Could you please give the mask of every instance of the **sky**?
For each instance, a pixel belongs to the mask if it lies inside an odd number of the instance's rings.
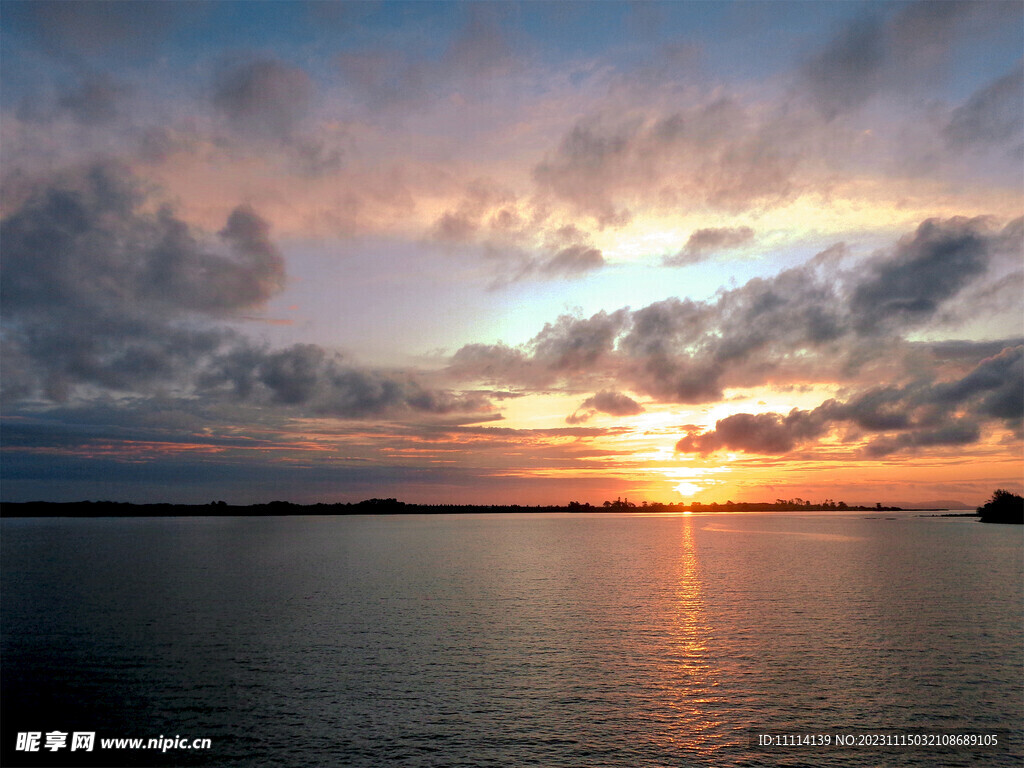
[[[177,503],[347,502],[376,497],[423,503],[562,504],[616,499],[668,503],[834,499],[867,504],[953,500],[976,506],[997,488],[1024,491],[1024,6],[1015,2],[410,2],[3,2],[0,35],[0,499]]]

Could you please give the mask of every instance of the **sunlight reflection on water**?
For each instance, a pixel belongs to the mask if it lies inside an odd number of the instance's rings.
[[[745,528],[727,527],[723,525],[712,524],[704,526],[703,530],[719,533],[724,533],[750,535],[762,535],[793,536],[822,541],[856,541],[864,539],[862,537],[839,534],[809,531],[789,530],[772,530],[753,528]]]
[[[672,634],[669,640],[670,656],[659,665],[663,681],[662,693],[673,700],[673,708],[679,720],[678,735],[667,729],[658,732],[665,739],[665,747],[682,747],[709,759],[722,747],[721,720],[712,715],[709,706],[718,702],[716,675],[708,657],[710,629],[705,611],[700,566],[694,538],[694,522],[685,518],[680,527],[680,542],[678,571],[672,616]]]

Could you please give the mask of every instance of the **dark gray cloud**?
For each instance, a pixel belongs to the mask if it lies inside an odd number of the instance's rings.
[[[832,420],[850,422],[869,432],[936,430],[936,434],[953,424],[978,423],[989,420],[999,420],[1012,429],[1019,429],[1024,415],[1024,344],[1011,344],[977,362],[963,376],[943,380],[921,379],[904,386],[877,387],[865,391],[840,404],[831,400],[820,408]]]
[[[736,414],[717,421],[715,430],[701,434],[688,434],[677,443],[676,450],[680,452],[707,454],[723,449],[764,454],[780,454],[787,453],[800,443],[819,437],[827,429],[827,422],[815,413],[793,409],[786,417],[776,413],[751,414],[747,413]]]
[[[964,104],[954,110],[943,134],[951,146],[957,148],[976,146],[1000,145],[1012,142],[1020,143],[1024,125],[1024,66],[1017,66],[1014,70],[975,92]]]
[[[485,224],[483,220],[490,210],[515,203],[515,196],[510,192],[489,179],[475,179],[467,185],[459,204],[454,208],[443,213],[434,224],[432,235],[435,239],[452,242],[465,242],[471,240],[477,232],[484,228]]]
[[[922,223],[913,235],[903,238],[892,251],[873,263],[864,279],[854,288],[850,303],[857,330],[862,333],[871,333],[898,328],[906,328],[930,319],[944,301],[956,295],[961,289],[984,273],[994,252],[1008,245],[1000,233],[993,232],[988,221],[982,218],[970,219],[959,217],[947,220],[930,219]]]
[[[602,252],[598,248],[582,245],[575,245],[561,249],[549,259],[541,264],[540,271],[546,275],[571,277],[602,268],[605,264]]]
[[[311,344],[299,344],[280,350],[267,350],[244,345],[214,360],[202,377],[201,388],[210,395],[226,388],[235,399],[246,402],[262,402],[301,407],[302,413],[349,418],[394,415],[407,411],[431,414],[489,410],[489,402],[477,392],[461,395],[426,388],[412,375],[383,371],[375,371],[347,364],[340,355]]]
[[[519,65],[516,50],[509,38],[514,24],[509,24],[510,9],[501,3],[450,5],[453,13],[465,15],[463,23],[444,44],[439,56],[429,55],[410,46],[365,49],[338,54],[335,60],[338,70],[354,97],[374,110],[385,110],[389,118],[406,119],[408,110],[433,106],[456,94],[460,105],[468,101],[493,97],[491,82],[496,78],[515,70]],[[431,47],[438,44],[438,40],[430,40]]]
[[[1024,418],[1024,370],[1024,345],[1005,348],[998,353],[982,361],[967,375],[953,383],[937,385],[933,390],[932,398],[936,403],[956,405],[981,395],[979,411],[984,416],[1012,421]]]
[[[547,323],[541,331],[530,343],[534,360],[551,370],[563,373],[590,369],[613,350],[616,339],[627,321],[627,311],[619,310],[610,314],[602,311],[586,319],[564,315],[554,323]]]
[[[300,344],[280,351],[258,347],[216,323],[263,304],[282,289],[285,280],[284,259],[271,238],[269,224],[249,207],[236,207],[216,237],[193,230],[165,206],[156,209],[128,171],[116,165],[98,165],[83,171],[70,172],[44,183],[0,224],[5,258],[0,262],[5,396],[18,399],[39,396],[62,401],[71,395],[110,390],[148,396],[171,392],[197,393],[231,402],[257,402],[348,418],[404,411],[437,414],[488,408],[485,397],[442,392],[423,385],[415,376],[369,370],[349,364],[320,347]]]
[[[640,391],[662,399],[680,402],[707,402],[721,397],[721,377],[727,368],[714,354],[721,340],[718,332],[719,314],[717,305],[688,300],[670,299],[633,312],[624,309],[610,314],[601,312],[587,319],[566,315],[547,325],[523,348],[513,348],[503,345],[466,345],[453,356],[450,372],[463,377],[479,376],[485,380],[549,385],[559,378],[571,379],[614,373]]]
[[[440,241],[462,242],[469,240],[478,229],[478,224],[467,214],[463,212],[449,212],[445,213],[435,222],[433,236]]]
[[[270,56],[252,59],[232,59],[222,63],[214,73],[211,97],[212,106],[225,120],[229,130],[215,139],[228,154],[265,156],[269,151],[286,162],[290,171],[300,176],[315,177],[338,172],[342,168],[350,146],[346,132],[342,129],[314,131],[308,117],[314,102],[315,88],[312,80],[305,70]]]
[[[823,114],[830,119],[860,107],[877,94],[887,91],[900,92],[932,81],[952,63],[956,43],[984,29],[996,26],[1015,25],[1019,29],[1022,19],[1019,4],[920,0],[909,4],[870,5],[867,13],[844,24],[827,44],[811,55],[800,69],[800,82]]]
[[[830,401],[824,409],[832,420],[850,421],[865,430],[874,432],[881,431],[906,429],[911,426],[913,419],[912,411],[914,404],[910,391],[901,387],[879,387],[870,389],[853,397],[845,403]]]
[[[634,415],[644,412],[644,408],[633,399],[622,393],[609,390],[604,390],[585,400],[580,408],[592,408],[597,411],[617,416]]]
[[[67,174],[43,186],[2,222],[4,243],[3,292],[5,308],[17,316],[64,306],[77,312],[127,318],[144,313],[166,316],[187,310],[218,314],[235,312],[263,302],[283,287],[284,261],[269,237],[269,227],[251,208],[239,207],[231,215],[219,238],[230,254],[218,253],[215,242],[206,242],[166,206],[155,213],[145,213],[146,196],[127,170],[109,163]]]
[[[634,415],[644,412],[644,408],[629,396],[613,390],[603,390],[584,400],[574,413],[566,418],[566,422],[570,424],[584,423],[598,412],[616,416],[625,416]]]
[[[833,283],[821,272],[821,262],[829,256],[824,253],[821,258],[768,279],[756,278],[740,288],[720,292],[715,302],[669,299],[632,312],[632,325],[617,347],[624,357],[623,374],[637,390],[669,401],[699,403],[720,399],[726,386],[748,385],[785,376],[784,370],[795,350],[814,351],[822,361],[834,359],[836,352],[829,349],[832,344],[850,331]]]
[[[488,288],[495,290],[516,282],[535,280],[566,280],[579,279],[606,266],[603,251],[590,245],[584,233],[577,233],[578,240],[564,244],[565,238],[555,236],[540,246],[507,246],[498,241],[488,241],[484,243],[484,254],[495,266],[497,275]]]
[[[885,28],[882,20],[876,16],[856,20],[843,29],[821,50],[814,55],[803,67],[803,76],[814,99],[831,118],[840,112],[863,103],[884,83],[884,73],[886,62],[886,42],[884,38]]]
[[[111,122],[119,116],[122,104],[131,89],[108,75],[99,74],[86,77],[75,86],[67,90],[58,98],[57,105],[60,110],[70,115],[76,120],[84,124],[97,125]]]
[[[877,387],[858,393],[844,402],[830,400],[810,411],[794,409],[786,416],[775,413],[740,413],[718,421],[714,429],[703,433],[691,431],[676,444],[678,452],[708,454],[722,449],[764,454],[784,454],[825,434],[834,426],[848,424],[875,436],[864,446],[864,454],[871,458],[929,447],[972,444],[980,440],[984,423],[995,421],[1021,435],[1024,418],[1024,345],[1003,348],[999,353],[981,361],[963,377],[949,380],[920,380],[904,386]]]
[[[262,58],[251,61],[226,65],[215,75],[213,104],[238,129],[253,135],[288,139],[309,109],[313,94],[313,85],[305,71],[272,58]]]
[[[606,263],[602,251],[592,245],[589,234],[572,224],[559,227],[550,226],[549,215],[542,207],[534,207],[528,216],[518,211],[520,202],[514,194],[489,179],[478,179],[468,184],[459,203],[438,217],[431,228],[431,238],[446,243],[480,243],[485,258],[495,265],[497,274],[490,287],[494,289],[516,282],[530,280],[574,279],[604,267]]]
[[[474,343],[466,345],[457,350],[450,360],[449,371],[454,378],[462,380],[478,380],[490,382],[527,383],[539,383],[536,373],[536,368],[522,350],[501,343],[495,344]],[[542,381],[549,382],[553,379],[547,374]]]
[[[209,353],[221,343],[222,334],[192,322],[197,315],[229,315],[261,303],[279,290],[284,280],[284,261],[269,239],[267,226],[254,211],[240,207],[231,215],[218,243],[201,237],[165,207],[154,213],[145,212],[146,197],[127,171],[115,165],[100,165],[78,172],[70,172],[41,186],[0,223],[4,252],[0,293],[9,360],[31,361],[46,390],[55,396],[75,382],[127,389],[145,381],[170,383],[198,355]]]
[[[1015,339],[974,341],[966,340],[953,340],[929,342],[919,342],[915,345],[925,349],[929,356],[944,364],[948,362],[968,364],[972,367],[984,360],[995,356],[1008,347],[1012,348],[1024,345],[1024,339],[1020,338]]]
[[[751,241],[754,236],[754,231],[746,226],[734,228],[710,228],[698,229],[691,234],[683,248],[677,254],[663,258],[663,265],[668,266],[685,266],[698,263],[718,251],[735,247]]]
[[[796,174],[804,158],[803,140],[814,127],[804,115],[788,111],[760,112],[725,96],[706,103],[695,105],[666,116],[628,119],[601,115],[583,117],[567,132],[556,149],[534,168],[534,179],[542,192],[552,194],[574,205],[579,211],[595,218],[600,226],[620,226],[633,217],[627,201],[641,198],[667,208],[686,210],[709,207],[729,211],[741,211],[757,206],[770,206],[790,200],[802,190]]]
[[[884,437],[874,440],[865,447],[865,454],[871,458],[877,458],[903,451],[913,452],[920,448],[969,445],[979,441],[981,434],[979,424],[967,419],[958,419],[937,428],[903,433],[893,437]]]
[[[555,323],[549,323],[523,348],[511,347],[502,343],[465,345],[452,356],[447,373],[457,379],[522,384],[538,387],[548,386],[559,380],[587,375],[602,365],[612,353],[616,341],[628,319],[628,310],[619,310],[613,313],[600,312],[587,319],[564,314]]]

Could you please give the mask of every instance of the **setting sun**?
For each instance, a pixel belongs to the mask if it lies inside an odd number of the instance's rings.
[[[685,498],[689,499],[702,491],[702,487],[692,483],[683,482],[675,486],[674,490],[680,494]]]

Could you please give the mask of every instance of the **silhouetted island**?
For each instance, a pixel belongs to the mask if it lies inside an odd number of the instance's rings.
[[[787,511],[900,511],[900,507],[882,506],[853,506],[829,500],[816,504],[801,499],[777,500],[773,503],[717,503],[667,504],[643,502],[638,505],[626,499],[605,502],[600,506],[572,501],[565,505],[533,506],[515,505],[438,505],[406,503],[393,498],[373,498],[354,503],[297,504],[281,501],[250,505],[231,505],[221,500],[202,505],[190,505],[165,503],[151,504],[106,501],[64,502],[10,502],[0,504],[0,517],[142,517],[243,516],[435,514],[625,512],[689,512],[693,513]]]
[[[1024,497],[999,488],[987,503],[977,509],[977,513],[982,523],[1024,524]]]

